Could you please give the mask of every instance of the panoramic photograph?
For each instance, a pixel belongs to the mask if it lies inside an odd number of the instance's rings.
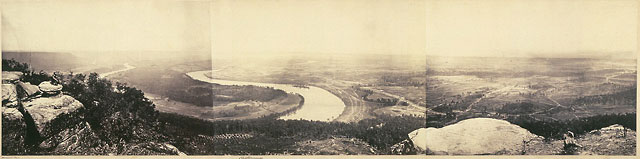
[[[439,1],[430,1],[427,5],[427,76],[426,85],[427,127],[419,130],[427,139],[423,146],[429,155],[614,155],[619,156],[636,155],[637,27],[637,3],[632,1]]]
[[[352,0],[348,1],[252,1],[142,1],[2,1],[2,155],[301,155],[424,155],[428,151],[418,146],[427,138],[417,130],[426,127],[426,107],[425,4],[423,0],[383,1]]]

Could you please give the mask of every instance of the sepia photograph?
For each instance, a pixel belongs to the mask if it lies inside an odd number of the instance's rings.
[[[0,0],[2,85],[1,155],[18,158],[35,156],[58,157],[186,157],[203,156],[215,158],[424,158],[472,157],[476,158],[563,157],[637,157],[637,72],[639,3],[635,0],[265,0]]]
[[[570,1],[554,0],[532,1],[504,1],[498,0],[466,1],[428,1],[427,6],[427,128],[419,131],[426,135],[426,142],[423,146],[429,155],[600,155],[635,156],[636,152],[637,40],[637,1]]]

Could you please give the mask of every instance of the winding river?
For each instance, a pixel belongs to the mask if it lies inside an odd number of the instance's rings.
[[[211,70],[205,71],[188,72],[187,75],[193,79],[210,83],[215,83],[223,85],[238,85],[242,86],[247,85],[251,85],[265,87],[272,87],[276,89],[280,89],[287,92],[297,93],[303,96],[305,99],[304,105],[299,109],[291,114],[280,117],[280,119],[291,120],[301,119],[305,120],[324,121],[332,121],[338,117],[343,112],[345,105],[340,98],[331,93],[326,90],[317,87],[311,86],[308,88],[304,88],[294,87],[293,85],[265,83],[249,82],[225,80],[213,79],[204,75],[207,73],[211,73]]]
[[[103,73],[99,75],[101,77],[99,78],[104,78],[110,75],[126,71],[130,70],[135,68],[135,67],[130,65],[127,63],[124,64],[125,68],[123,69],[118,70],[105,73]]]

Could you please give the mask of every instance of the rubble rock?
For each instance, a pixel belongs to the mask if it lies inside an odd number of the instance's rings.
[[[404,140],[390,147],[392,156],[393,155],[413,155],[417,154],[415,147],[412,142],[413,141],[408,140]]]

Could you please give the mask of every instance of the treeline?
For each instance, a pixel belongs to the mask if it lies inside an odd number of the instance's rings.
[[[161,113],[159,120],[164,123],[168,133],[183,137],[176,146],[185,148],[199,141],[191,140],[192,136],[198,134],[213,136],[216,135],[241,133],[256,134],[260,135],[261,140],[243,140],[233,145],[252,145],[241,148],[248,154],[265,154],[265,152],[284,153],[287,147],[293,146],[295,142],[307,140],[322,140],[332,137],[351,137],[360,139],[368,143],[376,149],[382,152],[390,152],[390,147],[395,144],[403,140],[408,139],[407,134],[414,130],[425,127],[424,118],[409,116],[394,117],[390,116],[379,116],[374,119],[368,119],[355,123],[329,122],[298,120],[274,120],[268,117],[256,119],[244,120],[229,120],[208,122],[200,119],[178,115]],[[220,147],[217,151],[226,150],[222,147],[228,147],[228,145],[217,145],[221,143],[210,143],[215,147]],[[229,152],[222,151],[215,154],[229,154]],[[270,147],[270,145],[281,145],[278,147]]]
[[[634,130],[636,130],[636,113],[629,113],[627,114],[614,114],[600,115],[589,117],[564,121],[542,120],[543,121],[536,120],[530,117],[522,117],[506,119],[510,122],[524,128],[537,135],[542,136],[549,139],[561,139],[563,134],[571,131],[578,135],[584,134],[590,131],[599,129],[615,124],[619,124],[627,128]]]
[[[209,107],[213,105],[212,94],[210,85],[200,85],[202,86],[197,86],[181,88],[172,89],[169,91],[165,91],[165,93],[170,99],[187,103],[190,103],[199,106],[204,106]]]
[[[235,86],[215,85],[212,92],[214,93],[213,99],[214,101],[231,102],[236,102],[249,100],[260,101],[266,102],[276,98],[285,96],[288,94],[284,91],[279,89],[275,89],[272,87],[262,87],[250,85],[248,86]]]
[[[398,103],[398,99],[394,98],[381,98],[371,99],[367,97],[362,98],[366,101],[380,103],[384,106],[393,106],[397,104]],[[407,106],[409,104],[403,101],[401,105]]]
[[[537,111],[546,110],[552,107],[554,107],[553,106],[541,103],[534,103],[530,102],[526,101],[528,102],[506,103],[505,103],[501,109],[499,111],[500,113],[509,114],[520,114],[533,113]]]
[[[29,66],[27,63],[21,63],[12,59],[10,60],[2,59],[2,71],[12,71],[25,72],[30,71]]]
[[[636,87],[634,84],[633,88],[623,91],[610,94],[600,95],[589,96],[581,97],[577,99],[572,102],[572,105],[585,105],[594,104],[615,105],[631,105],[635,106],[636,102]]]
[[[411,80],[413,79],[411,78],[425,76],[421,74],[410,75],[399,74],[395,75],[384,75],[379,79],[381,83],[376,85],[381,86],[409,86],[420,87],[425,86],[425,81],[421,81]]]
[[[371,90],[367,89],[362,89],[358,87],[353,87],[357,90],[363,92],[363,94],[359,96],[363,99],[363,100],[371,102],[374,102],[382,104],[382,106],[393,106],[397,104],[399,100],[398,99],[389,97],[390,98],[369,98],[370,94],[371,95],[375,93]],[[401,105],[408,106],[408,103],[404,102],[402,102]]]
[[[31,68],[30,68],[29,64],[25,63],[21,63],[12,59],[11,60],[3,59],[2,60],[2,71],[13,71],[22,72],[23,76],[19,79],[21,81],[28,82],[34,85],[38,85],[39,84],[43,81],[52,81],[53,79],[52,77],[45,72],[41,70],[42,71],[36,71]]]

